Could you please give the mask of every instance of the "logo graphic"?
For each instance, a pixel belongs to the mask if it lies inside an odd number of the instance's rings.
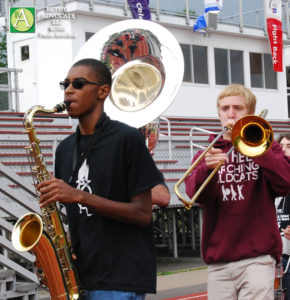
[[[86,191],[92,194],[92,190],[89,184],[90,184],[91,180],[88,179],[89,173],[89,167],[87,163],[87,162],[86,158],[78,172],[78,180],[76,181],[78,184],[77,189],[84,191]],[[90,213],[88,207],[78,204],[79,208],[79,214],[85,213],[87,217],[93,216],[92,215],[92,213]]]
[[[35,8],[33,7],[22,8],[18,7],[11,7],[10,10],[10,32],[13,33],[34,33],[35,31]]]

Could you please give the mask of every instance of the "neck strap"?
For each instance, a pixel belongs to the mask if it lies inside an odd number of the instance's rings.
[[[95,127],[94,135],[93,136],[86,151],[79,156],[79,150],[80,138],[81,134],[78,126],[78,129],[77,127],[76,142],[73,151],[73,171],[71,176],[69,180],[69,184],[73,186],[76,181],[78,172],[83,163],[88,156],[91,151],[93,146],[97,141],[102,130],[106,124],[109,120],[109,119],[105,113],[103,113],[97,123]]]

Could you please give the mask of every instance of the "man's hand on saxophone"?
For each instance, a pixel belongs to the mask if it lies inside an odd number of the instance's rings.
[[[67,203],[78,202],[78,193],[83,192],[72,187],[66,183],[62,180],[52,177],[51,179],[44,181],[40,182],[37,186],[37,190],[41,193],[41,195],[39,199],[39,203],[41,208],[53,202],[60,202]]]

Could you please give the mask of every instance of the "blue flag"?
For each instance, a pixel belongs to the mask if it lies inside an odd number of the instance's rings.
[[[193,31],[197,31],[207,27],[207,22],[205,16],[208,12],[216,12],[218,13],[222,8],[222,0],[204,0],[204,13],[206,13],[199,16],[195,23],[193,27]]]
[[[222,0],[205,0],[204,3],[204,11],[205,13],[209,11],[220,11],[222,8]]]
[[[128,0],[128,5],[130,6],[132,13],[134,19],[138,19],[151,20],[151,15],[149,5],[149,0]]]
[[[206,27],[207,27],[207,23],[205,19],[204,14],[200,15],[202,16],[199,16],[194,25],[193,30],[194,31],[200,30]]]

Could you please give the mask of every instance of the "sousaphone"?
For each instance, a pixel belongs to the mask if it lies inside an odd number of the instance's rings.
[[[174,99],[179,89],[183,79],[184,67],[183,55],[179,44],[175,38],[167,29],[160,25],[151,21],[133,19],[117,22],[105,27],[93,35],[81,48],[75,57],[74,62],[86,58],[92,58],[97,59],[106,64],[111,71],[113,80],[111,92],[108,99],[105,102],[105,111],[110,118],[116,120],[120,121],[137,128],[142,128],[150,148],[156,141],[159,131],[154,125],[162,113],[167,109]]]

